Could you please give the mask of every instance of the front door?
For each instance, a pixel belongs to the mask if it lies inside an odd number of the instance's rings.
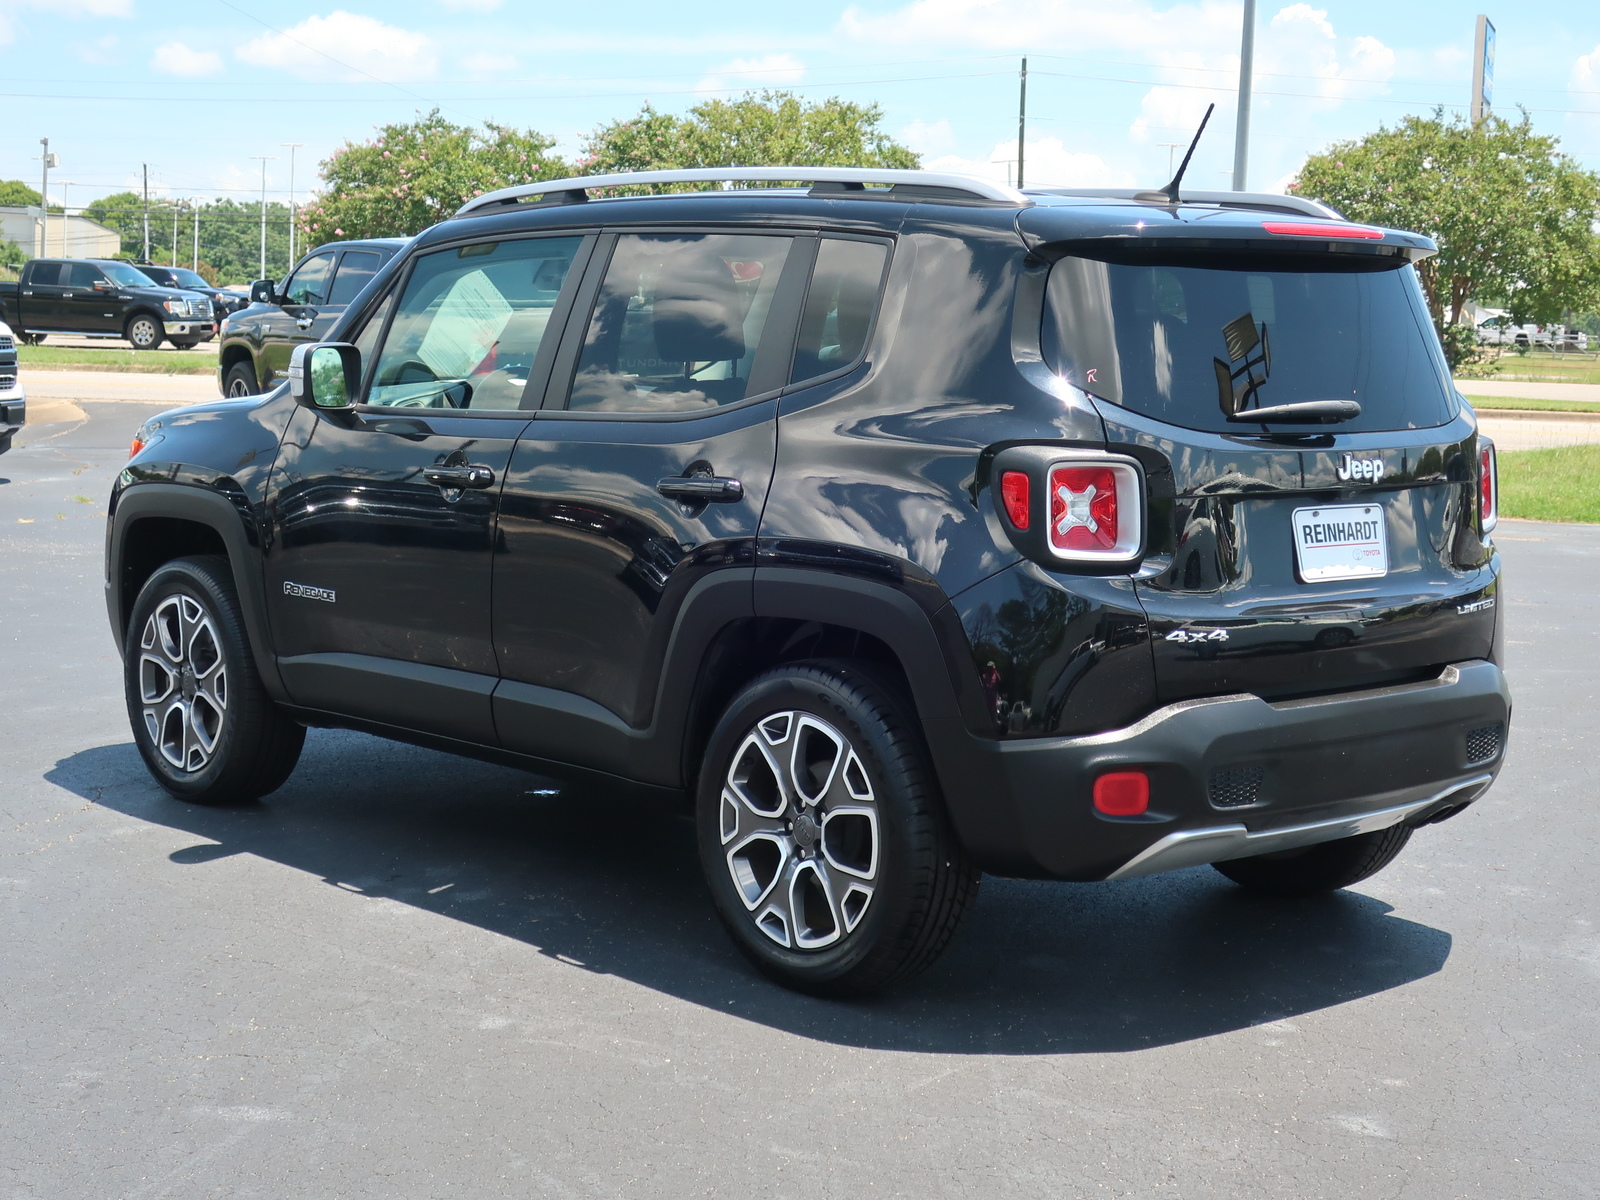
[[[272,488],[273,541],[265,562],[269,609],[285,682],[295,703],[468,741],[493,742],[489,697],[498,674],[490,627],[491,561],[500,489],[515,441],[533,414],[521,406],[548,319],[584,239],[566,236],[468,244],[420,255],[402,283],[398,305],[385,300],[373,320],[389,322],[381,334],[358,339],[378,347],[366,376],[365,402],[349,415],[298,412],[280,451]]]
[[[263,354],[268,374],[263,385],[269,387],[285,378],[290,355],[296,345],[319,340],[331,329],[336,312],[324,313],[333,279],[336,252],[328,251],[307,257],[285,282],[277,297],[276,309],[263,318],[265,338]]]
[[[501,741],[508,749],[628,774],[627,730],[650,727],[667,641],[685,593],[712,571],[753,566],[754,542],[776,452],[776,396],[786,379],[813,238],[719,234],[621,235],[600,248],[553,375],[550,400],[518,441],[507,478],[494,583],[495,645],[503,679],[493,701]]]

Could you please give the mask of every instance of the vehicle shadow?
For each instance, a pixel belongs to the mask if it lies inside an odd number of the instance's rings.
[[[847,1003],[817,1001],[769,984],[746,964],[722,933],[699,878],[690,820],[681,809],[545,781],[523,773],[346,732],[312,731],[300,766],[287,786],[257,805],[213,810],[175,802],[148,777],[132,744],[105,745],[63,758],[45,778],[106,808],[205,839],[169,855],[170,870],[184,870],[244,852],[298,869],[351,893],[403,902],[522,942],[577,969],[610,974],[725,1013],[839,1045],[929,1052],[1025,1054],[1129,1051],[1174,1043],[1281,1020],[1401,986],[1439,971],[1452,949],[1449,933],[1389,915],[1391,906],[1353,892],[1294,902],[1252,897],[1207,868],[1112,884],[1055,884],[986,879],[981,900],[944,958],[924,977],[883,998]]]

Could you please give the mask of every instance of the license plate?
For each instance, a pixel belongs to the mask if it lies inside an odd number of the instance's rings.
[[[1304,582],[1320,582],[1385,576],[1388,568],[1385,514],[1380,504],[1301,508],[1293,511],[1292,520],[1299,578]]]

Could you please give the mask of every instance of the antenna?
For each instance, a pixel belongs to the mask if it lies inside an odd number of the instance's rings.
[[[1183,159],[1171,181],[1162,190],[1138,193],[1135,198],[1141,200],[1164,200],[1168,203],[1175,205],[1179,203],[1179,187],[1195,150],[1215,107],[1213,102],[1208,107]]]

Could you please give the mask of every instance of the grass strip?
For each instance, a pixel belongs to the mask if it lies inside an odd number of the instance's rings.
[[[1499,453],[1498,458],[1501,516],[1558,522],[1600,523],[1600,443],[1553,448]]]
[[[1600,415],[1600,401],[1582,401],[1492,396],[1475,396],[1467,394],[1467,398],[1476,412],[1483,413],[1490,410],[1515,410],[1573,412],[1588,412]]]
[[[118,348],[97,348],[41,345],[37,346],[18,345],[17,349],[19,366],[46,369],[145,371],[169,373],[207,373],[216,370],[217,352],[213,346],[203,350],[177,350],[168,348],[146,351]]]

